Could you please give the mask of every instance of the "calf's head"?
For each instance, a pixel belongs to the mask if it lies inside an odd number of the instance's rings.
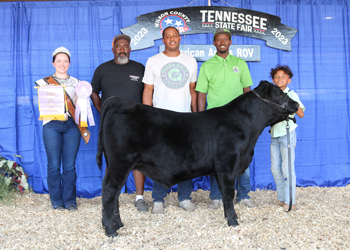
[[[252,91],[257,97],[268,105],[269,105],[267,112],[271,113],[271,119],[269,120],[269,124],[278,122],[286,119],[288,115],[296,112],[299,108],[299,104],[293,100],[285,93],[279,88],[273,84],[266,81],[261,81],[259,85]]]

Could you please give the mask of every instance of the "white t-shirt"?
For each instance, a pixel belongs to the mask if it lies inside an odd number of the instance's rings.
[[[196,82],[197,78],[197,63],[194,58],[182,52],[181,51],[179,57],[169,57],[161,53],[158,54],[149,58],[146,64],[145,73],[143,78],[143,82],[150,85],[154,85],[153,102],[153,106],[159,108],[180,112],[191,112],[191,102],[190,87],[189,89],[190,82]]]

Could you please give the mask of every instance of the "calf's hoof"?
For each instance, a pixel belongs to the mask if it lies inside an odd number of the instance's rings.
[[[116,232],[114,232],[106,235],[109,237],[114,238],[118,236],[118,233]]]
[[[238,221],[237,220],[232,218],[233,219],[228,219],[228,226],[230,226],[235,227],[239,225]]]
[[[120,223],[117,223],[116,226],[116,230],[121,229],[119,228],[124,227],[124,225],[121,221]]]

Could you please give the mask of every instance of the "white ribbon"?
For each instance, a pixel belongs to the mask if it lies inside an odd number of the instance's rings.
[[[76,103],[75,118],[75,122],[79,125],[79,114],[80,116],[80,126],[83,127],[88,127],[87,122],[87,118],[90,126],[94,126],[95,124],[91,107],[89,97],[90,96],[92,92],[92,88],[90,84],[86,81],[79,81],[76,86],[75,88],[75,92],[78,97],[78,99]]]

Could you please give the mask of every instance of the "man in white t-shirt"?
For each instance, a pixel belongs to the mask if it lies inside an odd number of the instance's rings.
[[[179,32],[176,28],[169,26],[163,30],[163,42],[165,46],[165,51],[149,58],[146,64],[145,73],[143,79],[144,85],[143,98],[142,103],[148,105],[159,108],[180,112],[197,112],[197,93],[195,89],[197,77],[197,63],[194,58],[180,51],[179,47],[181,39]],[[178,184],[178,192],[179,206],[187,211],[192,211],[196,209],[195,205],[191,201],[192,179]],[[155,214],[164,214],[164,199],[167,195],[167,190],[163,188],[160,184],[154,181],[152,196],[154,202],[154,206],[152,212]]]

